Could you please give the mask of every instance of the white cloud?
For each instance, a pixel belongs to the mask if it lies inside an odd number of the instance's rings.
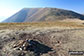
[[[6,19],[8,18],[4,17],[1,17],[0,15],[0,22],[1,22]]]
[[[3,8],[5,9],[0,9],[0,16],[4,17],[8,17],[12,15],[18,11],[16,10],[11,9]]]
[[[16,13],[18,10],[11,9],[5,8],[0,8],[0,22],[6,19]]]

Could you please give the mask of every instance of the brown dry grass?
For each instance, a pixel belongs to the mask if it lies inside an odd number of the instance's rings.
[[[6,43],[7,44],[2,43],[4,44],[4,48],[7,48],[7,52],[9,52],[10,48],[13,44],[13,41],[10,40],[13,40],[14,37],[15,39],[14,41],[21,39],[27,39],[25,38],[36,40],[39,42],[44,44],[48,46],[53,48],[56,53],[54,52],[53,54],[53,51],[51,56],[57,56],[55,55],[60,56],[60,55],[63,56],[70,56],[68,53],[69,49],[71,51],[76,51],[74,50],[80,51],[84,50],[84,44],[83,46],[84,40],[84,33],[83,33],[84,31],[84,26],[81,22],[81,24],[77,22],[67,22],[62,21],[58,21],[54,22],[41,22],[27,23],[1,23],[0,26],[0,30],[2,26],[2,29],[8,29],[10,30],[3,30],[0,32],[1,36],[0,34],[1,39],[0,40]],[[44,28],[42,29],[38,29],[33,32],[32,32],[33,30],[28,31],[27,29],[28,27],[31,28],[33,27],[31,26],[36,26],[32,29],[35,29],[35,27],[38,28],[38,27],[43,28],[41,27],[48,27],[48,28],[56,26],[55,27],[59,26],[57,27],[61,28],[59,27],[65,27],[63,28],[68,27],[74,27],[74,29],[69,28],[71,29],[59,29],[57,28],[53,29],[55,28],[51,29],[47,29],[45,30]],[[25,31],[22,31],[14,30],[15,28],[26,29],[27,31],[23,30]],[[6,36],[7,38],[5,41],[3,37]],[[13,30],[14,31],[12,31],[8,28],[12,28]],[[17,51],[17,49],[15,52],[11,51],[14,53],[18,52]],[[45,53],[47,54],[48,56],[50,55],[49,54],[50,53]],[[80,29],[76,29],[76,28],[80,28]],[[60,43],[57,42],[60,41]],[[6,54],[7,53],[3,52],[4,53]],[[43,55],[46,56],[45,54]],[[82,27],[83,29],[81,29]],[[44,31],[42,31],[43,29]],[[3,34],[4,32],[4,36]],[[3,49],[1,50],[3,51]],[[8,36],[10,37],[7,37]]]
[[[0,23],[0,26],[31,26],[42,27],[46,27],[57,26],[61,27],[59,26],[68,27],[84,27],[84,25],[83,24],[79,24],[76,22],[65,22],[58,21],[54,22],[39,22],[27,23]]]

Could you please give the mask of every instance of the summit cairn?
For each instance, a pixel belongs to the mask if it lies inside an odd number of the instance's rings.
[[[35,45],[36,44],[32,41],[34,40],[28,39],[30,40],[27,39],[25,40],[19,40],[18,43],[13,46],[13,48],[15,48],[17,50],[23,50],[27,51],[29,48],[29,50],[33,50],[33,49]]]

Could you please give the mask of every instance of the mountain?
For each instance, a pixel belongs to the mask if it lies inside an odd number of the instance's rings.
[[[68,10],[61,9],[55,8],[24,8],[18,12],[5,20],[2,22],[33,22],[46,21],[54,21],[58,20],[71,19],[77,19],[84,20],[84,16],[81,14],[79,14],[75,12]]]

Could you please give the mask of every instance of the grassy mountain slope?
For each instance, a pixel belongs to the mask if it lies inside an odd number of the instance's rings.
[[[2,22],[33,22],[46,21],[54,21],[58,20],[71,19],[77,19],[84,20],[84,16],[75,12],[67,10],[55,8],[25,8],[15,14],[4,21]]]

